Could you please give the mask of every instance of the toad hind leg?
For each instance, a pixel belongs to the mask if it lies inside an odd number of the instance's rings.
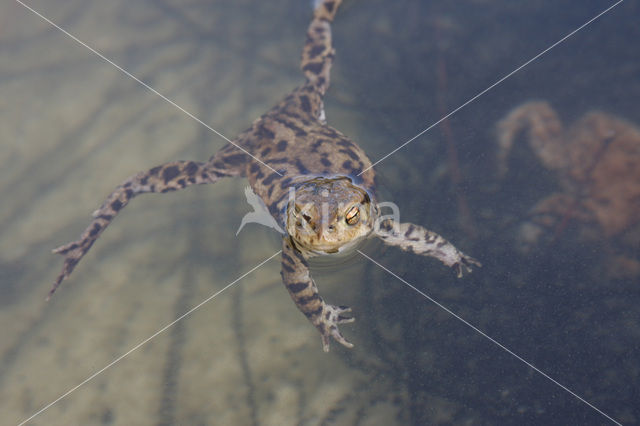
[[[301,68],[307,80],[308,84],[323,96],[329,86],[330,72],[335,51],[332,46],[331,28],[330,24],[333,20],[342,0],[316,0],[313,18],[309,26],[307,34],[307,39],[302,53]]]
[[[133,197],[145,193],[163,193],[181,189],[194,184],[203,184],[214,183],[221,177],[237,175],[237,172],[214,168],[210,163],[202,163],[190,161],[178,161],[164,164],[134,175],[126,180],[113,191],[99,209],[93,213],[93,219],[78,240],[56,248],[53,252],[65,256],[64,264],[48,295],[47,300],[51,297],[58,287],[72,272],[80,260],[89,250],[93,244],[122,208],[126,206]]]
[[[343,337],[338,328],[339,324],[353,322],[355,318],[343,316],[352,310],[344,306],[337,306],[326,304],[319,294],[316,286],[310,275],[308,264],[299,251],[294,248],[289,238],[284,238],[283,242],[282,263],[282,275],[283,281],[298,308],[321,333],[324,352],[329,352],[329,342],[331,337],[346,347],[353,348],[352,344]]]
[[[397,223],[388,219],[381,222],[377,235],[387,244],[400,247],[403,250],[426,256],[434,257],[455,270],[458,277],[462,276],[463,272],[471,272],[472,265],[480,267],[481,263],[475,259],[459,251],[456,247],[441,236],[418,225],[407,223]]]

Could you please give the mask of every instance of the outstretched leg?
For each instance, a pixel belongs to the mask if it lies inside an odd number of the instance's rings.
[[[184,188],[191,185],[213,183],[222,177],[236,175],[240,172],[217,168],[212,165],[213,161],[202,163],[190,161],[178,161],[168,163],[137,174],[126,180],[111,193],[101,207],[93,213],[93,219],[78,240],[54,249],[52,252],[65,255],[64,265],[61,272],[55,281],[49,293],[48,300],[61,283],[70,275],[77,264],[122,208],[126,206],[133,197],[145,193],[164,193]]]
[[[400,247],[403,250],[426,256],[434,257],[455,270],[458,277],[462,276],[463,272],[471,272],[471,265],[481,266],[481,263],[475,259],[461,252],[449,242],[441,236],[420,226],[409,223],[398,223],[388,219],[381,222],[379,227],[376,231],[377,235],[387,244]]]
[[[294,248],[289,238],[283,238],[282,265],[282,275],[283,281],[298,308],[321,333],[324,352],[329,352],[329,337],[333,337],[337,341],[346,347],[350,348],[354,346],[344,338],[338,328],[338,324],[353,322],[355,318],[342,315],[350,312],[350,308],[343,306],[335,306],[326,304],[319,294],[316,286],[310,275],[308,264],[299,251]]]
[[[335,52],[332,46],[332,41],[330,24],[333,20],[342,0],[316,0],[313,19],[308,29],[307,38],[302,55],[301,67],[307,80],[307,83],[313,87],[323,96],[329,86],[330,70]]]

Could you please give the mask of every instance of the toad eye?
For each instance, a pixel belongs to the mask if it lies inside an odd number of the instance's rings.
[[[350,208],[345,217],[345,220],[348,225],[354,225],[358,223],[359,219],[360,212],[358,206],[354,206]]]

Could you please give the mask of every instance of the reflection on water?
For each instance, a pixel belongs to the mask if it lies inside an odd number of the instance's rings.
[[[278,234],[251,224],[234,236],[246,211],[242,179],[172,194],[139,197],[117,219],[49,304],[43,300],[61,264],[48,250],[77,236],[110,189],[133,173],[170,160],[208,158],[224,141],[19,5],[9,2],[0,6],[0,130],[0,292],[0,411],[9,424],[19,423],[280,249]],[[351,305],[358,321],[342,331],[357,345],[352,351],[333,345],[329,355],[323,354],[317,332],[297,310],[280,281],[278,260],[269,262],[35,418],[33,424],[436,424],[440,423],[535,424],[604,423],[606,419],[368,261],[352,257],[338,266],[320,265],[316,276],[326,300]],[[483,262],[483,268],[460,280],[437,262],[370,243],[365,252],[619,421],[637,423],[639,308],[637,278],[607,276],[602,261],[620,248],[638,250],[638,231],[634,227],[623,240],[583,241],[570,223],[557,238],[525,255],[515,251],[514,233],[536,202],[559,190],[559,182],[522,143],[512,155],[508,180],[497,179],[495,123],[514,107],[534,98],[548,100],[568,123],[597,108],[638,124],[640,113],[635,107],[640,90],[633,42],[638,38],[637,5],[627,1],[450,118],[448,131],[436,127],[378,165],[380,197],[399,204],[403,218],[437,231]],[[328,121],[360,143],[375,161],[613,3],[591,0],[578,9],[562,2],[515,3],[498,0],[450,2],[347,0],[334,26],[337,54],[327,105]],[[28,4],[230,138],[301,81],[298,60],[310,11],[308,2],[210,1],[97,2],[56,0]],[[461,177],[457,182],[449,172],[456,163]],[[461,199],[470,207],[465,220]]]

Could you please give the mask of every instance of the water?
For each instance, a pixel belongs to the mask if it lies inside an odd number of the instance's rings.
[[[11,2],[0,5],[0,93],[2,141],[0,152],[0,409],[3,425],[20,423],[279,250],[279,235],[249,224],[236,239],[235,232],[246,211],[242,180],[230,180],[173,194],[141,196],[123,211],[49,303],[43,300],[62,263],[51,248],[76,238],[109,191],[130,174],[173,159],[207,159],[224,141],[21,6]],[[318,333],[295,308],[280,281],[278,259],[274,259],[34,418],[30,424],[604,424],[608,420],[367,260],[354,258],[331,269],[323,264],[315,277],[327,301],[351,306],[358,321],[342,330],[357,347],[349,351],[334,343],[329,355],[323,354]],[[496,179],[494,126],[511,108],[533,98],[548,100],[568,125],[591,109],[602,109],[638,124],[637,4],[628,0],[450,118],[462,181],[459,188],[471,211],[472,227],[461,220],[448,168],[447,138],[436,127],[378,165],[381,197],[398,203],[403,219],[428,226],[483,262],[483,268],[460,280],[439,263],[372,243],[363,251],[621,423],[638,423],[639,308],[638,277],[609,278],[606,255],[621,242],[584,243],[570,226],[556,243],[523,255],[514,250],[514,231],[534,203],[560,188],[556,179],[525,147],[515,152],[507,182]],[[326,108],[329,122],[360,143],[375,161],[611,5],[607,0],[573,3],[484,1],[444,2],[355,0],[346,2],[334,26],[337,57]],[[176,2],[30,1],[34,8],[228,137],[233,137],[299,82],[298,60],[309,15],[309,2],[209,1]],[[639,245],[630,230],[631,248]]]

